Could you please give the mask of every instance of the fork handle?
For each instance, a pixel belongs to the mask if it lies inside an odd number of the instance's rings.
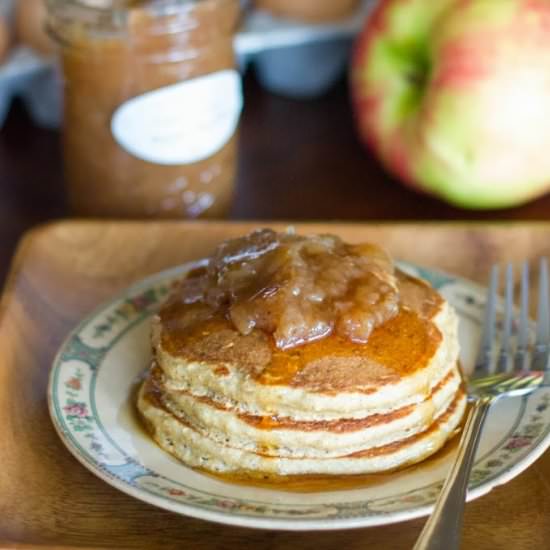
[[[493,399],[489,397],[477,399],[470,410],[459,445],[455,461],[446,479],[433,511],[425,525],[415,545],[413,550],[453,550],[459,548],[466,493],[471,470],[479,440],[481,429]]]

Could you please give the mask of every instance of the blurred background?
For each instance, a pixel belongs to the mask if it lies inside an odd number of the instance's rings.
[[[498,108],[524,116],[509,121],[508,132],[528,123],[539,144],[524,150],[509,143],[493,144],[494,116],[467,134],[461,126],[460,141],[426,125],[426,118],[438,120],[437,110],[423,103],[423,97],[434,96],[435,81],[449,94],[457,79],[444,77],[457,66],[429,44],[442,15],[426,0],[321,0],[260,0],[240,3],[235,0],[146,0],[0,0],[0,286],[17,242],[23,232],[37,224],[64,217],[131,218],[396,221],[405,220],[546,220],[550,215],[550,196],[540,151],[547,134],[537,134],[533,119],[550,128],[545,108],[537,109],[536,97],[550,106],[550,86],[532,75],[550,74],[548,59],[529,64],[530,74],[510,77],[532,93]],[[503,65],[498,43],[487,48],[499,62],[491,73],[489,59],[483,67],[485,102],[490,74],[501,75]],[[541,169],[515,182],[508,177],[523,162]],[[474,71],[466,55],[485,60],[484,53],[461,51],[461,62]],[[458,16],[449,14],[444,21],[451,28]],[[508,49],[514,39],[511,34],[501,39]],[[487,173],[487,164],[499,167],[499,174]],[[502,97],[502,77],[497,92],[489,98]],[[469,147],[479,139],[485,148]],[[455,119],[465,119],[456,106]]]

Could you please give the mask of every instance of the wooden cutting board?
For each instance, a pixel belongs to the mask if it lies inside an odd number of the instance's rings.
[[[0,543],[14,547],[44,546],[185,548],[202,549],[222,548],[285,549],[410,549],[424,523],[423,519],[377,528],[316,533],[269,532],[222,526],[165,512],[120,493],[88,472],[68,453],[54,431],[47,412],[46,387],[51,360],[70,328],[102,301],[142,277],[175,264],[207,255],[220,240],[263,226],[281,228],[290,224],[249,223],[129,222],[74,222],[55,223],[32,231],[21,241],[0,307]],[[531,259],[550,254],[550,224],[487,225],[471,224],[314,224],[295,224],[299,232],[334,232],[351,241],[371,240],[387,247],[398,258],[446,270],[483,282],[493,261]],[[463,547],[470,549],[542,549],[550,546],[550,451],[523,474],[466,507]]]

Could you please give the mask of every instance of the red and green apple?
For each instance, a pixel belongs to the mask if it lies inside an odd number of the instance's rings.
[[[406,183],[460,206],[470,208],[501,208],[523,203],[550,190],[550,0],[380,0],[357,41],[352,62],[352,92],[359,134],[388,169]]]

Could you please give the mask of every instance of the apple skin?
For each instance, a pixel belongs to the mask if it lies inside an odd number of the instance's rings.
[[[381,0],[368,20],[356,43],[351,67],[351,89],[358,130],[362,139],[377,155],[388,170],[406,183],[461,207],[481,209],[510,207],[526,202],[550,190],[550,0]]]

